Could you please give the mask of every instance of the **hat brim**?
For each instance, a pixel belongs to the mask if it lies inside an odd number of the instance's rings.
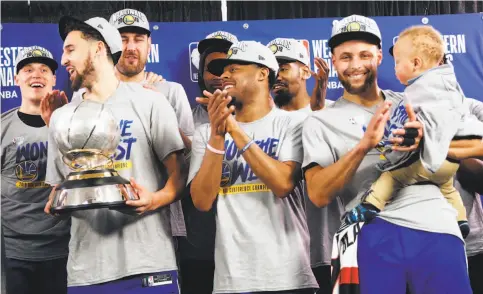
[[[289,63],[298,62],[304,65],[309,66],[307,65],[303,62],[297,59],[286,57],[276,57],[277,62],[280,64],[285,64]]]
[[[141,27],[133,25],[130,26],[125,26],[118,29],[119,32],[122,33],[126,32],[129,33],[146,34],[149,38],[152,32],[142,27]]]
[[[224,68],[229,65],[233,64],[246,65],[254,64],[259,65],[266,67],[265,65],[252,62],[244,61],[246,60],[228,59],[216,59],[212,61],[207,65],[207,67],[209,72],[219,77],[224,73]]]
[[[18,74],[19,71],[26,65],[32,63],[39,63],[47,65],[52,71],[55,75],[55,72],[58,68],[58,64],[55,60],[48,57],[30,57],[20,61],[16,66],[16,73]]]
[[[223,39],[212,38],[208,39],[205,39],[199,42],[198,45],[198,51],[201,56],[206,49],[210,47],[214,47],[218,48],[223,51],[228,51],[229,49],[233,43],[230,41]]]
[[[328,44],[329,46],[332,50],[339,45],[347,41],[358,40],[365,41],[372,44],[377,45],[380,49],[381,47],[381,39],[376,35],[372,33],[366,32],[348,32],[344,33],[338,34],[329,39]]]

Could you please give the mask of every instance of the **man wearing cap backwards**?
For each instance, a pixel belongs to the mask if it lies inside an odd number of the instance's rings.
[[[323,59],[315,57],[315,62],[318,68],[318,74],[311,73],[316,79],[316,84],[311,98],[307,91],[306,80],[310,78],[311,72],[309,66],[310,60],[307,50],[303,44],[295,39],[277,38],[268,43],[267,47],[274,53],[280,68],[277,77],[277,81],[272,90],[274,101],[278,108],[290,111],[300,111],[309,115],[312,110],[318,110],[324,108],[326,102],[329,106],[333,101],[325,101],[326,87],[329,68]],[[331,261],[332,239],[340,225],[340,219],[343,213],[343,208],[338,199],[334,199],[328,206],[321,208],[315,206],[310,200],[306,201],[307,222],[310,235],[310,248],[311,266],[320,288],[317,293],[330,293],[331,275]]]
[[[207,70],[223,79],[223,91],[217,90],[212,94],[205,91],[206,98],[198,98],[199,103],[207,99],[210,124],[204,124],[197,129],[194,136],[189,178],[194,205],[201,211],[208,211],[216,204],[216,228],[214,293],[253,293],[257,292],[290,293],[313,293],[318,286],[310,267],[309,248],[309,238],[304,210],[303,189],[300,166],[303,155],[301,140],[302,123],[305,117],[303,113],[283,111],[270,105],[270,90],[275,82],[278,65],[274,55],[266,46],[254,41],[245,41],[232,44],[226,59],[212,60]],[[236,109],[236,116],[231,115]]]
[[[159,98],[159,94],[136,83],[125,83],[116,78],[114,67],[121,55],[122,45],[120,33],[103,18],[95,17],[84,22],[64,16],[59,22],[59,31],[64,42],[63,65],[67,67],[74,91],[86,87],[83,99],[103,103],[112,110],[113,114],[120,122],[121,138],[115,163],[128,167],[117,169],[122,177],[131,179],[131,183],[138,192],[141,200],[127,201],[140,215],[149,210],[154,211],[141,216],[131,215],[108,209],[97,209],[73,212],[68,268],[69,293],[178,293],[176,263],[173,241],[171,234],[168,205],[177,200],[185,185],[183,145],[174,111],[167,100]],[[66,174],[65,167],[59,159],[60,153],[53,138],[58,120],[64,112],[76,107],[82,100],[76,100],[54,111],[49,130],[49,154],[47,182],[52,185],[60,184]],[[46,212],[50,210],[51,200],[45,207]]]
[[[197,51],[199,55],[198,78],[198,84],[202,95],[205,90],[212,94],[217,89],[222,89],[223,82],[221,78],[215,75],[208,70],[208,65],[212,60],[219,59],[226,59],[226,54],[232,44],[238,41],[237,37],[228,32],[218,31],[210,34],[203,40],[200,41],[198,45]],[[194,122],[196,129],[200,124],[209,123],[208,111],[206,105],[199,104],[192,110]]]
[[[211,294],[213,291],[213,282],[215,265],[214,258],[214,248],[216,227],[215,224],[215,213],[214,208],[206,212],[201,212],[194,207],[191,197],[183,197],[183,212],[185,216],[187,232],[187,237],[179,240],[181,286],[183,294]],[[197,56],[193,62],[198,62],[199,75],[198,82],[201,93],[205,90],[212,93],[217,89],[222,89],[222,79],[207,70],[207,66],[213,59],[226,59],[226,54],[233,41],[236,41],[236,37],[228,32],[218,31],[208,35],[205,39],[199,42],[198,47],[192,56]],[[209,123],[208,113],[206,107],[199,103],[193,110],[193,115],[195,126],[197,127],[202,124]]]
[[[382,63],[381,38],[380,32],[374,20],[361,16],[352,15],[334,25],[329,43],[332,51],[332,60],[344,89],[344,94],[329,108],[313,115],[305,121],[303,138],[304,156],[303,166],[308,187],[309,197],[316,206],[326,206],[336,195],[341,198],[348,211],[360,203],[362,195],[381,173],[375,168],[381,154],[375,148],[384,134],[386,122],[392,110],[402,100],[402,94],[377,88],[377,67]],[[357,262],[359,269],[352,281],[360,281],[360,293],[405,293],[407,284],[411,293],[470,293],[463,239],[455,219],[455,213],[443,197],[438,187],[430,184],[402,188],[376,219],[363,224],[359,235],[355,234],[349,246],[357,246]],[[417,136],[409,147],[395,146],[397,150],[404,151],[415,150],[422,135],[422,125],[415,120],[414,110],[408,105],[407,114],[409,121],[404,128],[418,128]],[[405,140],[409,138],[404,129],[392,130],[395,135],[403,136]],[[339,287],[347,286],[340,272]],[[401,143],[403,138],[395,138],[392,143]],[[339,279],[339,274],[333,271],[334,279]]]
[[[2,232],[4,236],[6,259],[2,261],[6,271],[7,293],[67,293],[67,273],[66,269],[70,231],[70,220],[51,217],[42,212],[52,188],[44,182],[46,174],[48,130],[40,115],[40,101],[55,85],[56,79],[55,72],[58,66],[51,53],[45,48],[34,46],[24,49],[17,58],[15,82],[20,88],[22,100],[21,106],[2,114],[2,169],[1,202]]]

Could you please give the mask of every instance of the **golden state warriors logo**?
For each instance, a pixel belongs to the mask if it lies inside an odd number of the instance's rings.
[[[135,21],[135,17],[133,15],[127,14],[129,15],[125,15],[122,20],[124,24],[128,25],[132,25]]]
[[[23,182],[31,182],[37,179],[38,174],[38,170],[36,165],[34,162],[30,161],[23,161],[16,166],[15,171],[15,172],[17,179]]]
[[[42,51],[38,49],[36,49],[32,51],[31,54],[33,57],[42,57],[43,55]]]
[[[273,53],[275,54],[278,50],[278,46],[275,44],[273,44],[269,46],[269,48],[272,52]]]
[[[352,22],[348,24],[347,23],[346,30],[348,32],[353,32],[360,31],[361,29],[361,24],[358,22]]]
[[[231,184],[232,174],[231,168],[228,162],[224,161],[223,160],[222,167],[222,172],[221,176],[220,187],[225,187],[230,185]]]

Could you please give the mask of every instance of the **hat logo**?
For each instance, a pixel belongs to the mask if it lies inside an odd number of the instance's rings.
[[[134,16],[129,14],[127,15],[125,15],[122,20],[124,24],[128,25],[132,25],[136,20]]]
[[[229,51],[227,53],[227,59],[231,57],[234,52],[233,53],[233,49],[229,49]]]
[[[275,54],[278,50],[278,46],[275,44],[273,44],[269,46],[269,48],[272,52],[273,53]]]
[[[365,25],[360,23],[361,22],[351,22],[344,27],[346,28],[343,28],[343,32],[353,32],[366,31],[366,27]]]
[[[32,51],[31,54],[32,57],[42,57],[43,55],[42,51],[38,49],[36,49]]]

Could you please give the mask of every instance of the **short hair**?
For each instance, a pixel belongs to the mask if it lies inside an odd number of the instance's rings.
[[[109,61],[114,63],[113,57],[110,48],[100,33],[96,30],[87,24],[83,23],[68,23],[65,28],[65,35],[73,31],[80,31],[81,33],[82,38],[88,41],[101,41],[105,44],[107,56]]]
[[[439,64],[444,57],[445,45],[443,38],[441,33],[429,25],[420,25],[416,26],[413,26],[404,30],[399,36],[400,39],[406,37],[411,41],[413,50],[424,59],[433,63]]]
[[[265,68],[269,70],[268,83],[268,87],[269,91],[272,89],[275,84],[277,80],[277,73],[271,69],[263,65],[259,64],[254,64],[256,67],[261,68]]]

